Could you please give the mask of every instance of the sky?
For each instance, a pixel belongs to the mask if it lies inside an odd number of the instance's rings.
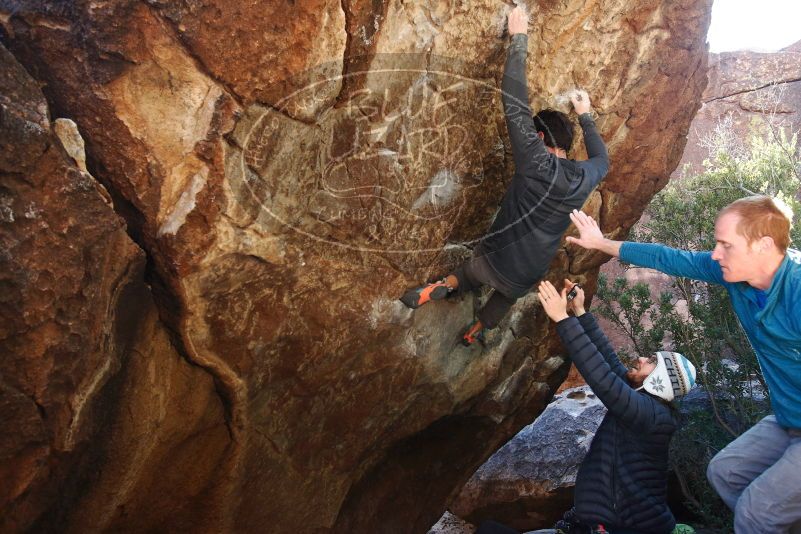
[[[719,52],[741,50],[749,50],[769,52],[775,51],[801,40],[801,0],[714,0],[713,4],[711,25],[707,37],[711,52]]]

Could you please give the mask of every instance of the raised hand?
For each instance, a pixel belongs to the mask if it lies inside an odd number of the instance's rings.
[[[541,281],[538,290],[538,295],[541,303],[546,313],[553,321],[558,322],[568,317],[567,310],[567,301],[566,296],[567,290],[564,288],[560,294],[553,285],[547,281]]]
[[[570,98],[577,116],[588,112],[591,110],[591,104],[590,99],[586,91],[577,89],[571,93]]]
[[[508,14],[508,31],[510,35],[519,34],[517,33],[527,34],[528,22],[528,16],[524,10],[519,6],[517,6]]]
[[[585,307],[585,294],[583,289],[580,286],[576,288],[576,296],[570,301],[568,301],[568,308],[572,310],[575,316],[581,316],[586,312]],[[568,279],[564,279],[565,287],[568,293],[569,293],[572,288],[577,285]]]
[[[582,211],[574,210],[569,217],[578,230],[580,235],[579,238],[568,236],[566,242],[576,244],[587,249],[600,249],[606,239],[603,235],[598,224],[593,218]]]

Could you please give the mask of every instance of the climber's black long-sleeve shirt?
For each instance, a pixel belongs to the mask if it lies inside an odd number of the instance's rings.
[[[509,47],[502,85],[502,98],[515,166],[515,173],[494,222],[481,244],[479,254],[484,255],[501,279],[512,290],[514,297],[522,296],[544,275],[570,222],[569,216],[572,210],[581,208],[590,193],[607,173],[609,165],[607,150],[589,113],[582,114],[579,118],[589,159],[581,162],[559,158],[549,153],[537,133],[528,101],[528,92],[525,71],[525,61],[527,53],[527,35],[514,34]]]

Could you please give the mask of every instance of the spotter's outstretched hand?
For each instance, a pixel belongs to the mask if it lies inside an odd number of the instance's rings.
[[[568,279],[564,280],[566,290],[570,293],[575,286],[575,296],[572,300],[568,301],[568,308],[572,310],[575,316],[579,316],[585,314],[585,294],[583,289],[579,284],[575,283]]]
[[[574,210],[569,217],[579,231],[579,237],[567,236],[566,241],[569,243],[575,244],[587,249],[600,249],[606,240],[598,224],[593,218],[582,211]]]
[[[568,317],[567,310],[567,297],[566,299],[567,288],[563,289],[560,294],[553,285],[547,281],[541,281],[538,290],[538,295],[541,303],[546,313],[553,321],[558,322]]]

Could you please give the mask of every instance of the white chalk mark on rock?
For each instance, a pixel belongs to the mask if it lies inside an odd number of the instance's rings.
[[[412,207],[412,211],[418,211],[427,206],[430,205],[436,208],[446,206],[452,202],[458,194],[461,189],[461,184],[459,176],[447,169],[443,169],[436,173],[427,189],[414,203]]]
[[[195,207],[197,194],[202,190],[206,183],[208,174],[208,167],[203,167],[199,172],[194,175],[188,188],[182,192],[176,204],[159,229],[157,235],[159,237],[170,234],[175,234],[185,222],[188,215]]]

